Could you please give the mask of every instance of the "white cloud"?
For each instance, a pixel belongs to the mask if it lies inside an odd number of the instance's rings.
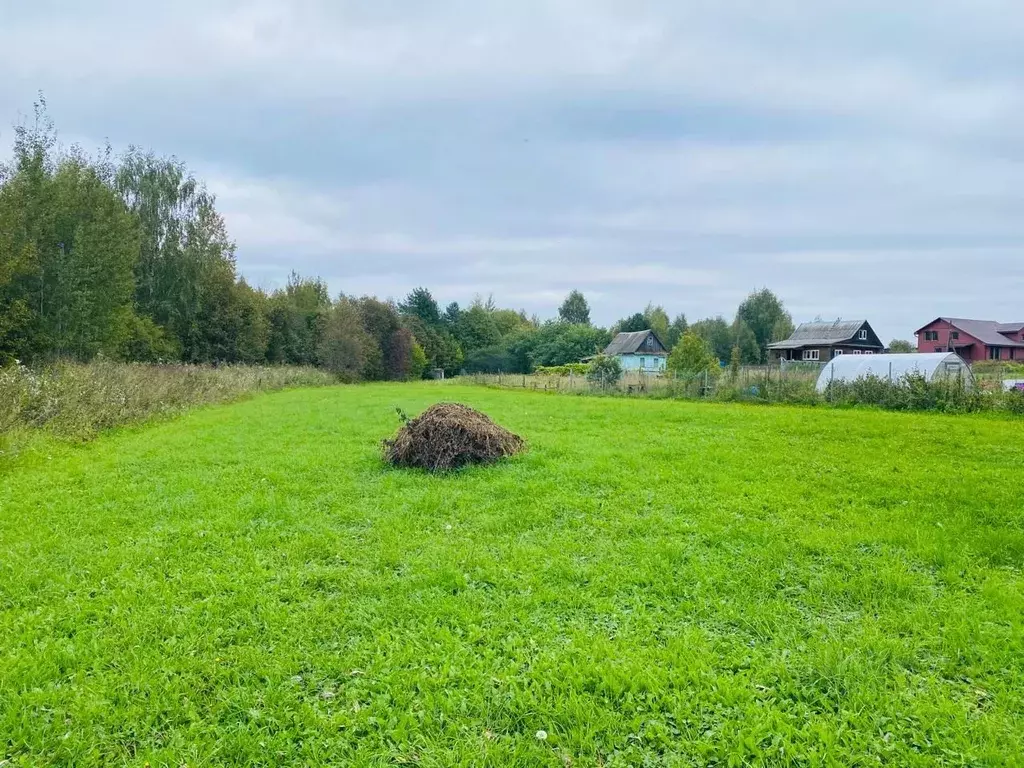
[[[884,0],[687,0],[448,0],[432,3],[301,0],[188,0],[168,7],[102,0],[62,7],[59,14],[24,3],[0,10],[1,119],[8,123],[43,88],[61,128],[94,144],[106,136],[180,154],[210,182],[239,246],[239,267],[262,285],[279,284],[291,268],[325,275],[334,290],[397,295],[425,283],[443,300],[465,300],[480,292],[549,316],[568,287],[580,286],[592,297],[596,316],[607,323],[654,300],[690,316],[731,312],[743,293],[766,284],[782,293],[797,316],[868,315],[884,335],[907,335],[925,318],[947,312],[1010,317],[1024,272],[1024,144],[1018,129],[1024,117],[1024,7],[1014,0],[904,0],[897,9]]]

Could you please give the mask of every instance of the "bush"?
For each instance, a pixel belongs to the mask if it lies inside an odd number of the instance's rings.
[[[707,375],[716,378],[721,372],[719,360],[712,352],[706,341],[692,332],[687,332],[673,349],[669,356],[667,363],[668,370],[674,373],[691,376],[696,375]]]
[[[586,375],[588,380],[592,383],[598,383],[605,386],[615,384],[622,378],[623,370],[619,358],[602,355],[598,355],[588,364]]]
[[[878,377],[863,377],[851,382],[837,381],[830,383],[825,393],[825,399],[833,404],[842,406],[871,405],[893,411],[938,411],[950,413],[967,413],[990,409],[994,403],[991,397],[977,390],[967,388],[962,382],[928,382],[922,374],[912,373],[893,381]]]

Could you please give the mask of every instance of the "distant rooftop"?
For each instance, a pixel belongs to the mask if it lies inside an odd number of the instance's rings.
[[[821,345],[825,346],[847,341],[853,341],[858,331],[866,324],[866,320],[848,321],[840,319],[832,322],[822,322],[818,321],[800,324],[789,339],[769,344],[768,349],[789,349],[807,346]]]

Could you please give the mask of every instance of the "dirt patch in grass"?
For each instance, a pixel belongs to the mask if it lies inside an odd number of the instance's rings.
[[[526,447],[523,439],[495,423],[483,413],[458,403],[441,403],[430,407],[419,416],[406,422],[393,439],[383,441],[384,460],[393,466],[422,468],[432,472],[441,472],[472,464],[486,464],[517,454]]]

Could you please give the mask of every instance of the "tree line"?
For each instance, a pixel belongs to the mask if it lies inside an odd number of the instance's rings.
[[[594,326],[584,294],[572,290],[555,318],[545,322],[478,296],[465,307],[453,302],[442,309],[427,288],[417,288],[400,301],[342,295],[332,297],[322,279],[291,274],[284,288],[268,292],[248,284],[237,272],[234,247],[212,193],[179,161],[133,147],[117,158],[108,147],[93,157],[76,147],[61,147],[41,98],[31,123],[15,127],[14,158],[0,166],[0,363],[62,359],[88,360],[100,354],[124,360],[313,365],[328,368],[344,380],[403,380],[433,372],[528,372],[539,366],[562,365],[595,355],[619,332],[652,329],[671,351],[688,333],[712,359],[753,364],[767,360],[767,344],[792,333],[792,320],[779,299],[765,288],[744,300],[731,322],[720,316],[689,323],[683,313],[671,320],[663,307],[652,304],[606,329]]]

